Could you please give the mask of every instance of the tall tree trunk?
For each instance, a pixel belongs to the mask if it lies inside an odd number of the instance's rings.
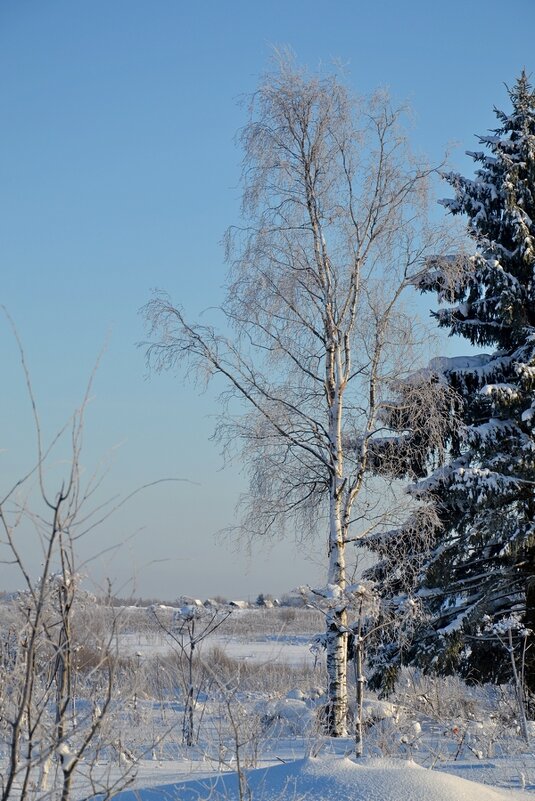
[[[530,693],[535,693],[535,546],[531,546],[528,551],[527,566],[528,564],[525,595],[526,593],[526,609],[524,619],[524,624],[529,631],[528,640],[528,647],[526,647],[524,673],[525,686]]]
[[[353,655],[355,671],[356,693],[355,728],[355,757],[360,758],[363,753],[363,712],[364,690],[365,678],[363,670],[363,649],[362,626],[362,603],[359,614],[357,631],[355,635],[354,653]]]
[[[331,524],[329,548],[329,584],[339,592],[339,604],[329,611],[327,621],[327,657],[328,691],[327,730],[329,735],[335,737],[347,736],[347,712],[348,708],[347,685],[347,614],[344,594],[346,582],[345,551],[340,515],[340,504],[335,481],[331,502]]]

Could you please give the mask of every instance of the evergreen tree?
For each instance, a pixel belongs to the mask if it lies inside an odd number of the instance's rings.
[[[430,366],[435,381],[447,383],[458,395],[462,425],[458,436],[452,426],[444,441],[448,459],[440,459],[410,486],[409,492],[422,503],[414,518],[402,528],[376,537],[370,544],[380,558],[371,572],[390,597],[404,598],[413,589],[424,611],[423,622],[402,654],[399,644],[386,644],[375,651],[376,676],[390,675],[402,661],[423,665],[445,673],[456,671],[475,680],[500,680],[510,676],[511,662],[505,646],[511,629],[517,648],[526,643],[526,678],[529,689],[535,688],[535,95],[524,71],[509,93],[513,108],[510,114],[495,110],[500,126],[489,135],[479,139],[485,150],[469,153],[477,166],[473,180],[451,172],[444,177],[455,190],[455,197],[441,202],[450,213],[467,215],[469,235],[476,247],[472,256],[439,261],[419,288],[437,293],[443,306],[435,315],[439,325],[492,352],[474,356],[436,359]],[[427,529],[433,545],[423,560],[421,518],[431,521]],[[406,434],[407,425],[399,414],[392,417],[391,427]],[[461,268],[452,280],[452,260]],[[400,569],[399,564],[412,565],[414,570]]]

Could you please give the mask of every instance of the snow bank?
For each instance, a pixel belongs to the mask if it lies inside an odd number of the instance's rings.
[[[349,758],[324,757],[302,760],[247,772],[248,786],[255,801],[293,801],[304,798],[313,801],[523,801],[534,796],[519,791],[500,790],[455,776],[425,769],[409,761],[381,759],[362,760],[356,763]],[[224,774],[212,778],[185,782],[142,790],[123,792],[115,798],[121,801],[200,801],[204,799],[238,801],[237,774]]]

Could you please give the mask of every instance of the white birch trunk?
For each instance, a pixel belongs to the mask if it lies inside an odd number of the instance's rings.
[[[339,737],[347,735],[347,715],[348,707],[347,684],[347,614],[343,598],[341,598],[339,607],[330,611],[327,620],[327,662],[328,684],[328,714],[327,718],[328,732],[330,736]],[[329,583],[344,589],[345,564],[343,544],[339,543],[332,547],[330,557],[330,572]]]
[[[347,735],[347,715],[348,707],[347,684],[347,619],[346,602],[344,596],[346,585],[345,545],[343,531],[341,494],[343,490],[343,456],[341,438],[342,405],[340,376],[339,349],[332,359],[327,379],[331,403],[329,433],[333,466],[331,478],[329,520],[330,524],[328,584],[335,588],[339,596],[339,604],[329,612],[327,620],[327,652],[328,698],[327,727],[330,736],[339,737]]]

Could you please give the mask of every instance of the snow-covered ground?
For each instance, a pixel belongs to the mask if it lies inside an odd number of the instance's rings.
[[[221,649],[232,659],[260,664],[277,663],[299,667],[304,665],[313,666],[318,659],[310,647],[312,637],[322,625],[309,610],[301,610],[299,615],[293,610],[265,609],[248,609],[235,609],[226,624],[217,629],[196,646],[198,653],[206,654],[214,648]],[[135,608],[131,610],[137,618],[150,624],[149,629],[141,627],[134,631],[129,629],[119,634],[119,651],[131,656],[137,655],[140,659],[151,658],[157,654],[164,655],[177,650],[177,640],[158,625],[158,618],[164,623],[180,610],[168,607],[163,607],[154,611]],[[299,627],[303,614],[308,615],[308,633]],[[297,615],[297,622],[292,618]]]
[[[467,778],[422,768],[412,761],[388,759],[364,759],[357,762],[346,757],[322,756],[318,758],[309,758],[246,772],[242,786],[242,798],[251,798],[260,801],[297,801],[302,798],[311,801],[518,801],[534,797],[530,793],[508,789],[496,789]],[[196,779],[123,792],[117,797],[118,801],[198,801],[202,799],[236,801],[240,799],[239,781],[236,772],[202,779]]]
[[[320,623],[303,610],[291,614],[282,610],[240,610],[195,648],[193,727],[193,746],[184,745],[185,698],[189,674],[175,626],[165,633],[148,610],[135,609],[119,620],[117,690],[105,727],[98,739],[98,750],[85,754],[73,785],[73,800],[91,797],[100,789],[114,785],[121,801],[345,801],[535,801],[535,752],[519,738],[514,705],[506,688],[469,688],[455,678],[436,681],[410,673],[403,677],[394,699],[382,702],[369,693],[365,703],[365,758],[356,760],[352,738],[325,738],[321,724],[325,706],[325,665],[308,647]],[[85,678],[80,674],[73,720],[90,721],[101,690],[93,670]],[[57,761],[50,770],[49,788],[61,777]],[[34,795],[36,801],[54,801],[54,792]],[[0,744],[0,761],[9,752]],[[167,610],[169,624],[175,611]]]
[[[501,723],[486,713],[467,691],[465,720],[451,710],[441,718],[368,697],[365,708],[367,757],[359,760],[352,758],[353,743],[350,738],[334,741],[322,737],[318,730],[318,711],[324,701],[318,690],[293,688],[284,698],[272,693],[238,693],[235,700],[253,730],[255,726],[262,731],[254,763],[260,767],[241,771],[241,788],[231,748],[219,765],[215,754],[199,748],[190,749],[191,760],[139,760],[134,788],[119,795],[120,801],[163,801],[169,799],[192,801],[226,799],[250,798],[254,801],[339,801],[507,801],[535,798],[535,755],[516,741],[509,754],[503,746],[511,732],[500,731]],[[202,652],[208,659],[212,648],[221,649],[228,657],[261,671],[269,666],[315,667],[318,658],[310,651],[311,634],[299,634],[284,625],[277,633],[263,633],[254,616],[261,613],[240,611],[238,631],[212,633],[202,644]],[[163,631],[153,630],[147,633],[131,632],[121,635],[121,649],[144,662],[159,653],[162,657],[176,649],[176,642]],[[217,710],[207,699],[203,701],[206,720],[217,718]],[[243,763],[250,764],[250,749],[244,744]]]
[[[310,636],[287,634],[282,632],[278,635],[254,635],[250,638],[214,633],[205,640],[199,650],[205,653],[214,648],[221,648],[230,657],[237,660],[258,663],[281,662],[288,665],[298,666],[307,664],[312,666],[317,659],[310,649]],[[176,648],[176,644],[165,632],[146,634],[121,634],[120,652],[133,656],[139,654],[141,659],[150,658],[157,654],[165,655]]]

